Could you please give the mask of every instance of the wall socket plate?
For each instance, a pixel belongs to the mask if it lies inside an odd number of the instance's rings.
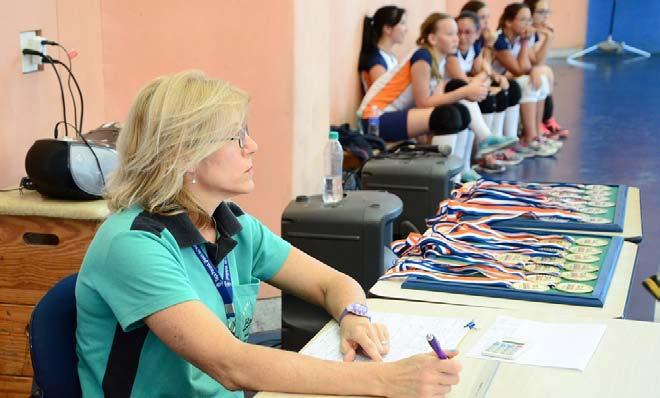
[[[19,37],[22,60],[22,73],[28,73],[35,72],[43,69],[41,57],[32,55],[28,55],[22,54],[22,49],[30,49],[42,52],[44,54],[46,54],[46,49],[36,38],[41,36],[41,30],[20,32]]]

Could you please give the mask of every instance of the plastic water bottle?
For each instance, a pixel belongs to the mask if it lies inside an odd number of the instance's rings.
[[[379,129],[380,119],[381,113],[377,106],[373,105],[371,109],[372,109],[372,111],[368,124],[368,134],[371,134],[375,136],[379,136]]]
[[[341,201],[343,197],[342,177],[343,155],[343,150],[341,145],[338,140],[338,133],[332,130],[329,135],[329,139],[325,148],[324,159],[325,163],[324,172],[324,184],[322,197],[324,204],[329,205],[335,204]]]

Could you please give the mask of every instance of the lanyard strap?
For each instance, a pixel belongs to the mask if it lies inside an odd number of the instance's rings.
[[[223,271],[222,275],[218,273],[218,271],[211,262],[205,252],[198,245],[194,245],[192,248],[204,267],[218,291],[223,301],[227,319],[230,325],[232,325],[235,317],[235,313],[233,303],[233,297],[232,282],[228,258],[227,255],[223,261]]]

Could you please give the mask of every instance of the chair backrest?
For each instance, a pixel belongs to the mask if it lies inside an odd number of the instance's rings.
[[[36,306],[32,314],[29,329],[30,350],[34,375],[34,382],[39,391],[39,396],[44,398],[63,397],[78,398],[82,396],[77,369],[77,362],[75,333],[76,329],[76,311],[75,288],[77,274],[73,274],[60,281],[48,291]]]

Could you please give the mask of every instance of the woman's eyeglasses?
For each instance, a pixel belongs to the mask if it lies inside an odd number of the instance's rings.
[[[549,9],[539,9],[535,10],[535,13],[539,14],[539,15],[547,17],[548,16],[551,14],[551,10]]]
[[[237,140],[238,140],[238,142],[239,148],[243,149],[245,146],[247,141],[247,137],[249,136],[247,125],[246,127],[241,128],[238,133],[235,137],[229,138],[230,141]]]

